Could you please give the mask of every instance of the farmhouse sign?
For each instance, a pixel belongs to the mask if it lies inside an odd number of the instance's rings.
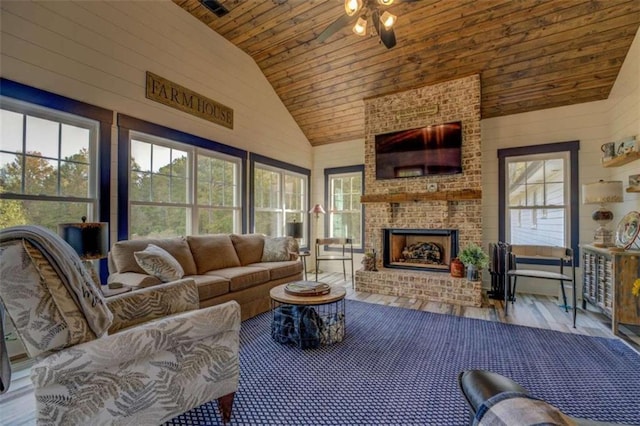
[[[163,104],[223,126],[233,130],[233,109],[212,100],[196,93],[182,86],[147,71],[146,74],[146,98]]]

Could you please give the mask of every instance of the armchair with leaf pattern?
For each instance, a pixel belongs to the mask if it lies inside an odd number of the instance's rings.
[[[57,235],[41,227],[17,227],[0,230],[0,309],[5,309],[30,357],[35,358],[31,373],[36,401],[38,424],[121,424],[142,425],[159,424],[206,402],[217,399],[223,423],[230,420],[234,394],[238,387],[240,308],[234,301],[198,310],[198,291],[193,280],[186,279],[105,299],[74,251]],[[6,362],[2,364],[2,387],[7,388],[10,375]]]

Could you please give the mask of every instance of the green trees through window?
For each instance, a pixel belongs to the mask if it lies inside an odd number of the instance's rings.
[[[220,154],[209,152],[147,135],[136,134],[130,141],[131,161],[129,187],[130,213],[129,230],[131,238],[156,238],[181,235],[240,232],[240,226],[239,163],[237,159],[225,158]]]
[[[96,176],[97,122],[69,117],[46,110],[21,112],[19,105],[13,110],[7,109],[11,102],[3,102],[0,118],[1,135],[0,144],[0,228],[23,224],[38,224],[56,231],[58,223],[79,222],[82,215],[92,219],[97,205]]]

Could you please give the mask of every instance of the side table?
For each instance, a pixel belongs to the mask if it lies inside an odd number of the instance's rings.
[[[306,258],[310,256],[310,252],[308,251],[304,251],[306,252],[300,252],[299,255],[302,261],[304,274],[304,279],[306,282],[307,278],[307,269]]]

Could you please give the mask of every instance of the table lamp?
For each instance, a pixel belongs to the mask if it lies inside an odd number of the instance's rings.
[[[86,222],[86,216],[82,216],[82,223],[67,223],[58,225],[58,233],[79,255],[97,285],[102,284],[97,274],[92,261],[107,257],[109,248],[108,241],[108,223],[104,222]]]
[[[301,239],[303,236],[303,224],[302,222],[298,222],[294,220],[293,222],[290,222],[286,224],[286,235],[295,239]]]
[[[608,181],[600,180],[596,182],[582,185],[582,198],[583,204],[600,204],[599,208],[593,211],[592,218],[599,225],[595,232],[593,245],[597,247],[609,247],[614,245],[611,231],[607,229],[606,225],[613,220],[614,215],[612,211],[606,208],[606,203],[619,202],[623,202],[623,190],[622,181]]]

